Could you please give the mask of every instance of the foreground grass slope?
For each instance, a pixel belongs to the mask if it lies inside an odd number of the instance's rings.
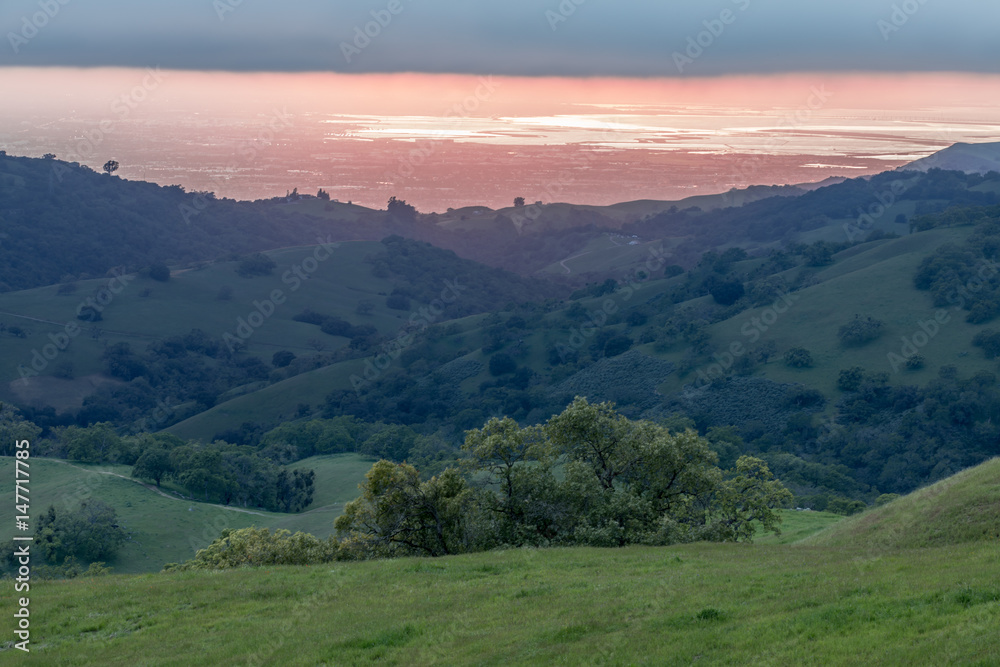
[[[542,664],[669,665],[709,664],[808,665],[888,664],[997,664],[1000,647],[992,638],[1000,616],[995,545],[981,543],[892,554],[847,549],[703,544],[666,548],[516,550],[430,560],[414,559],[303,567],[111,577],[35,584],[32,589],[33,653],[24,664],[97,665],[184,665],[257,664],[318,665]],[[9,649],[0,652],[2,665],[24,660],[23,654]]]
[[[849,518],[823,531],[806,538],[802,543],[815,546],[885,548],[916,548],[984,541],[990,543],[995,550],[1000,539],[1000,459],[994,459],[983,464],[964,471],[882,506]]]

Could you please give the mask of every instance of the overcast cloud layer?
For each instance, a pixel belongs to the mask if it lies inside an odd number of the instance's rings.
[[[1000,4],[978,0],[485,0],[31,0],[5,0],[0,7],[0,65],[155,66],[173,69],[214,69],[238,71],[440,72],[521,75],[695,76],[823,70],[1000,72]]]

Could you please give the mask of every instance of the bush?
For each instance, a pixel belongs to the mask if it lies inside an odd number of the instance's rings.
[[[355,335],[354,327],[348,322],[339,318],[331,317],[323,321],[320,328],[322,332],[330,335],[351,338]]]
[[[863,318],[859,315],[855,315],[855,319],[839,328],[838,337],[843,344],[851,346],[858,346],[867,343],[880,337],[883,332],[884,323],[870,316]]]
[[[826,511],[845,516],[849,516],[860,512],[868,508],[864,502],[857,500],[852,500],[844,498],[835,498],[830,500],[826,507]]]
[[[36,544],[47,561],[55,565],[62,564],[68,557],[76,558],[84,562],[106,561],[114,558],[119,548],[127,539],[125,531],[120,527],[115,509],[99,500],[89,499],[81,502],[77,511],[57,513],[54,507],[50,506],[47,512],[39,517],[36,538]]]
[[[603,351],[605,357],[612,357],[617,356],[631,349],[634,341],[629,337],[622,335],[617,335],[609,339],[605,344]]]
[[[710,293],[715,301],[719,304],[725,306],[730,306],[743,297],[745,293],[745,289],[741,281],[728,281],[726,282],[718,283],[710,288]]]
[[[791,348],[785,353],[784,360],[786,365],[793,368],[808,368],[813,366],[813,360],[809,351],[803,348]]]
[[[508,354],[501,352],[492,356],[489,363],[489,372],[495,377],[516,371],[517,365],[514,359]]]
[[[271,275],[277,267],[277,263],[265,254],[261,253],[256,253],[242,260],[237,267],[236,271],[241,277],[248,278],[259,276]]]
[[[837,382],[838,388],[842,391],[849,392],[853,392],[858,390],[864,378],[865,373],[863,368],[857,366],[847,370],[841,370]]]
[[[997,358],[1000,354],[1000,333],[990,329],[984,329],[975,336],[972,341],[973,346],[978,347],[982,349],[986,358],[991,359]]]
[[[685,270],[679,265],[668,265],[664,270],[664,277],[669,278],[681,275],[685,273]]]
[[[898,499],[900,495],[896,493],[890,493],[886,494],[882,494],[876,498],[875,503],[876,506],[882,506],[894,501]]]
[[[237,530],[227,529],[206,548],[198,551],[193,559],[181,564],[171,563],[164,567],[164,571],[201,570],[217,570],[241,567],[255,567],[275,565],[309,565],[327,563],[337,559],[340,545],[333,539],[321,540],[312,535],[300,532],[293,534],[286,530],[277,530],[272,534],[268,529],[251,527]]]
[[[329,317],[307,308],[307,309],[292,317],[293,321],[294,321],[321,326]]]
[[[986,297],[982,297],[969,309],[969,313],[966,318],[967,322],[973,324],[983,324],[995,318],[1000,310],[1000,301],[993,298]]]
[[[165,282],[169,281],[171,274],[169,267],[165,264],[161,263],[153,264],[149,269],[149,277],[154,280],[161,282]]]
[[[818,241],[804,250],[803,254],[808,265],[814,267],[824,266],[832,263],[833,248],[827,243],[823,241]]]
[[[284,368],[290,365],[292,361],[296,359],[296,355],[289,351],[282,350],[274,353],[272,357],[272,365],[276,368]]]

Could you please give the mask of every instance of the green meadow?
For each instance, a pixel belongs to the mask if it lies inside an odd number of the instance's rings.
[[[1000,460],[994,460],[848,520],[820,512],[785,512],[785,534],[748,544],[690,544],[664,547],[517,549],[431,559],[413,559],[169,573],[126,574],[31,583],[31,655],[23,655],[8,641],[0,651],[0,664],[79,665],[476,665],[858,665],[994,665],[1000,663],[1000,643],[994,641],[1000,613],[997,500]],[[57,487],[59,462],[38,463],[39,481]],[[363,464],[347,455],[327,466],[325,475],[339,469],[346,488],[350,466]],[[148,519],[163,524],[171,517],[160,512]],[[322,503],[344,497],[331,492]]]
[[[597,665],[833,665],[998,664],[1000,645],[993,639],[1000,619],[1000,589],[995,576],[999,558],[995,544],[980,543],[909,551],[758,545],[691,545],[663,548],[517,550],[452,557],[210,572],[116,576],[36,583],[32,589],[32,656],[9,649],[0,652],[0,664],[81,665],[452,665],[456,664]]]

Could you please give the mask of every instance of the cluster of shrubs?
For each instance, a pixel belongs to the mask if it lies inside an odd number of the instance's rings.
[[[127,531],[122,527],[114,508],[97,499],[88,499],[81,502],[77,507],[58,510],[52,505],[37,517],[32,553],[32,575],[41,578],[73,578],[77,576],[93,576],[107,573],[109,568],[104,567],[104,563],[115,559],[120,548],[129,538]],[[17,572],[19,562],[14,547],[17,543],[0,544],[0,570],[9,573]],[[87,563],[90,567],[84,568],[80,563]]]
[[[351,347],[358,349],[368,349],[381,340],[378,330],[373,326],[367,324],[353,325],[349,322],[338,317],[325,315],[309,309],[307,309],[291,318],[295,321],[319,326],[321,331],[329,335],[347,338],[351,339]]]
[[[248,278],[271,275],[277,267],[277,263],[267,255],[257,252],[241,260],[237,266],[236,273],[243,278]]]
[[[967,311],[966,321],[973,324],[982,324],[990,321],[1000,314],[1000,272],[995,262],[1000,252],[1000,223],[992,221],[980,225],[964,245],[946,244],[940,247],[920,264],[914,280],[916,289],[929,291],[934,299],[934,305],[939,308],[948,306],[959,307]]]
[[[856,315],[853,319],[838,330],[838,338],[844,345],[853,346],[859,346],[879,338],[883,334],[884,322],[870,316],[864,317],[860,315]]]
[[[522,428],[511,418],[492,419],[482,428],[468,432],[464,448],[469,460],[464,472],[452,467],[427,480],[412,465],[381,460],[372,467],[361,486],[362,496],[347,504],[335,524],[339,539],[320,540],[307,534],[248,529],[227,532],[185,565],[172,564],[168,569],[216,569],[252,565],[321,563],[336,559],[363,559],[421,555],[438,556],[508,547],[565,545],[614,546],[701,541],[750,541],[758,530],[777,531],[781,516],[775,510],[788,504],[792,498],[760,459],[741,456],[730,471],[722,471],[709,442],[690,430],[678,433],[647,421],[634,422],[616,413],[610,404],[592,405],[579,397],[565,411],[542,426]]]

